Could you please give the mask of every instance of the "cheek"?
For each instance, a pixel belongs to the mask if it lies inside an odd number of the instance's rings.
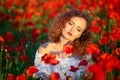
[[[82,33],[79,33],[74,35],[74,39],[81,37]]]

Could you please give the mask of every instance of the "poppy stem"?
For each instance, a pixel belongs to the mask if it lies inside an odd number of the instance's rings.
[[[1,49],[0,54],[0,68],[2,68],[2,57],[3,47],[3,43],[0,44],[1,46],[1,47],[0,51]],[[2,75],[2,69],[0,69],[0,73],[1,71],[0,75]]]
[[[105,53],[107,51],[106,47],[107,49],[106,45],[107,47],[106,43],[104,47],[105,47]]]

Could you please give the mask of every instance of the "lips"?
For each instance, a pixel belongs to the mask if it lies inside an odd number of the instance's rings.
[[[72,33],[71,32],[67,32],[68,35],[71,36],[72,36]]]

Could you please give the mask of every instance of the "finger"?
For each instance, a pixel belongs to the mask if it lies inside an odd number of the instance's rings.
[[[62,53],[61,54],[60,52],[59,57],[62,58]]]
[[[60,55],[56,54],[56,58],[59,58],[59,56]]]

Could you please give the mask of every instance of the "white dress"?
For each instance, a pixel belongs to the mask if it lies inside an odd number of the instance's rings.
[[[72,80],[81,80],[82,76],[83,77],[85,70],[87,66],[80,66],[78,70],[75,72],[70,71],[70,67],[71,65],[75,67],[78,67],[78,65],[80,62],[80,60],[77,59],[73,57],[67,58],[55,58],[60,61],[59,62],[58,64],[53,66],[54,65],[48,64],[44,64],[44,61],[41,61],[41,57],[44,55],[39,54],[37,50],[34,62],[34,64],[39,70],[36,74],[36,78],[42,77],[44,80],[49,80],[49,75],[53,72],[58,72],[60,74],[61,80],[66,80],[66,76],[71,76],[72,78]],[[85,56],[81,61],[84,60],[83,59],[87,60]]]

